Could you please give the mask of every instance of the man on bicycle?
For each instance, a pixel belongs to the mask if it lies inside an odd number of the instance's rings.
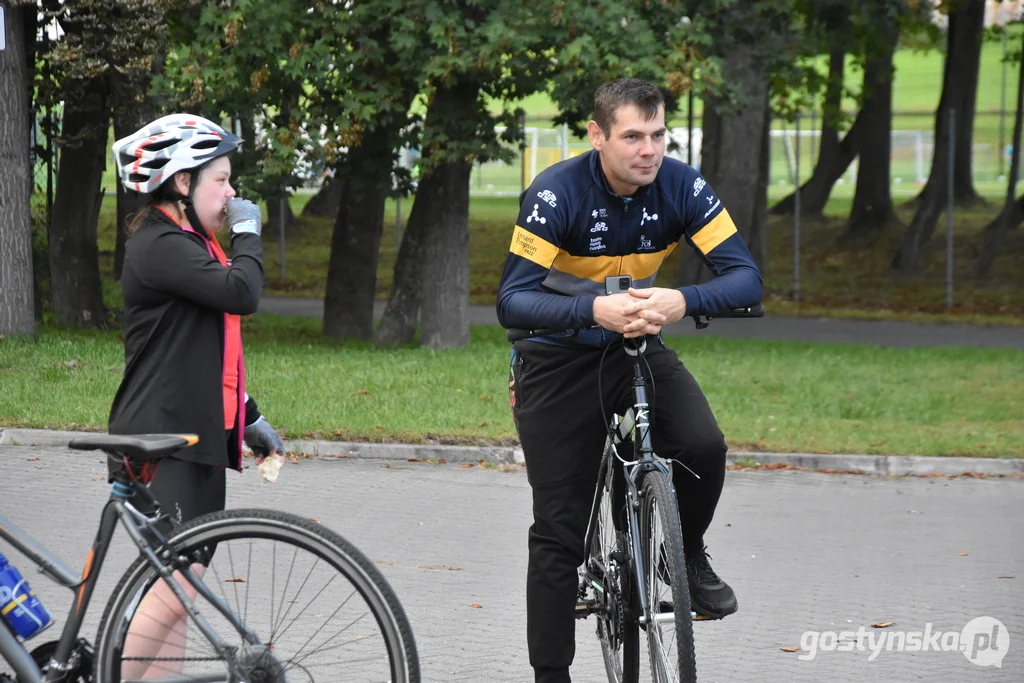
[[[574,649],[577,568],[583,561],[584,539],[609,417],[601,409],[622,411],[628,400],[633,365],[628,356],[605,348],[621,346],[623,337],[652,336],[645,357],[652,375],[652,440],[657,455],[681,462],[672,469],[682,520],[687,572],[693,610],[702,615],[719,619],[738,610],[734,592],[710,567],[704,541],[724,484],[726,444],[705,396],[676,353],[666,348],[659,334],[663,325],[694,315],[753,305],[761,300],[762,284],[758,269],[721,201],[693,167],[664,156],[666,136],[664,99],[656,86],[638,79],[623,79],[602,85],[595,93],[594,119],[587,124],[593,150],[543,170],[524,194],[498,293],[497,318],[505,328],[565,330],[515,343],[511,354],[510,397],[533,494],[534,522],[530,529],[527,586],[528,645],[537,683],[568,682]],[[685,239],[716,277],[705,283],[676,289],[653,286],[658,269],[667,256]],[[606,276],[631,275],[634,287],[623,293],[605,295]]]

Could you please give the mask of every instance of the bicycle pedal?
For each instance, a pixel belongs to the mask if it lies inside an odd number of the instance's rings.
[[[580,600],[582,601],[577,601],[575,609],[575,616],[577,619],[581,619],[585,618],[596,611],[596,605],[594,600]]]

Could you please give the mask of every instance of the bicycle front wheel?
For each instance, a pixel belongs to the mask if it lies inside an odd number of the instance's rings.
[[[634,598],[630,578],[629,552],[624,534],[617,529],[614,520],[615,508],[610,485],[600,491],[600,499],[593,522],[596,526],[589,561],[590,574],[599,582],[594,589],[602,607],[597,619],[597,632],[609,681],[613,683],[637,683],[639,672],[639,646],[638,625],[633,613]],[[608,474],[609,483],[612,477]]]
[[[689,683],[697,680],[688,583],[682,541],[682,530],[675,493],[666,474],[658,471],[651,471],[644,475],[641,489],[640,537],[647,609],[643,619],[650,658],[652,681],[669,683]]]
[[[141,557],[128,569],[115,590],[102,619],[96,646],[97,683],[111,683],[145,679],[160,681],[265,681],[269,682],[356,681],[418,683],[419,665],[411,628],[394,591],[370,560],[341,536],[311,520],[283,512],[247,508],[204,515],[174,530],[169,544],[176,554],[202,559],[192,566],[207,588],[259,639],[257,644],[247,640],[214,603],[196,595],[193,604],[228,648],[216,648],[190,618],[153,567]],[[196,592],[181,579],[190,597]]]

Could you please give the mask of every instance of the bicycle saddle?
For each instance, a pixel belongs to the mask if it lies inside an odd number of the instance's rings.
[[[198,442],[198,436],[190,434],[157,434],[123,435],[98,434],[75,438],[68,443],[70,448],[80,450],[101,450],[120,456],[126,456],[137,461],[156,460]]]

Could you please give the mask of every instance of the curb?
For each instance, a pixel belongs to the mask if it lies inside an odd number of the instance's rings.
[[[779,453],[732,451],[727,454],[727,464],[740,467],[769,468],[773,466],[843,473],[856,473],[889,476],[972,475],[1024,475],[1024,459],[977,457],[886,456],[847,454]],[[519,447],[490,447],[291,440],[286,442],[287,450],[312,457],[399,460],[444,461],[450,463],[471,463],[485,461],[500,464],[524,463],[522,451]],[[68,442],[83,432],[14,428],[0,429],[0,445],[66,447]]]

